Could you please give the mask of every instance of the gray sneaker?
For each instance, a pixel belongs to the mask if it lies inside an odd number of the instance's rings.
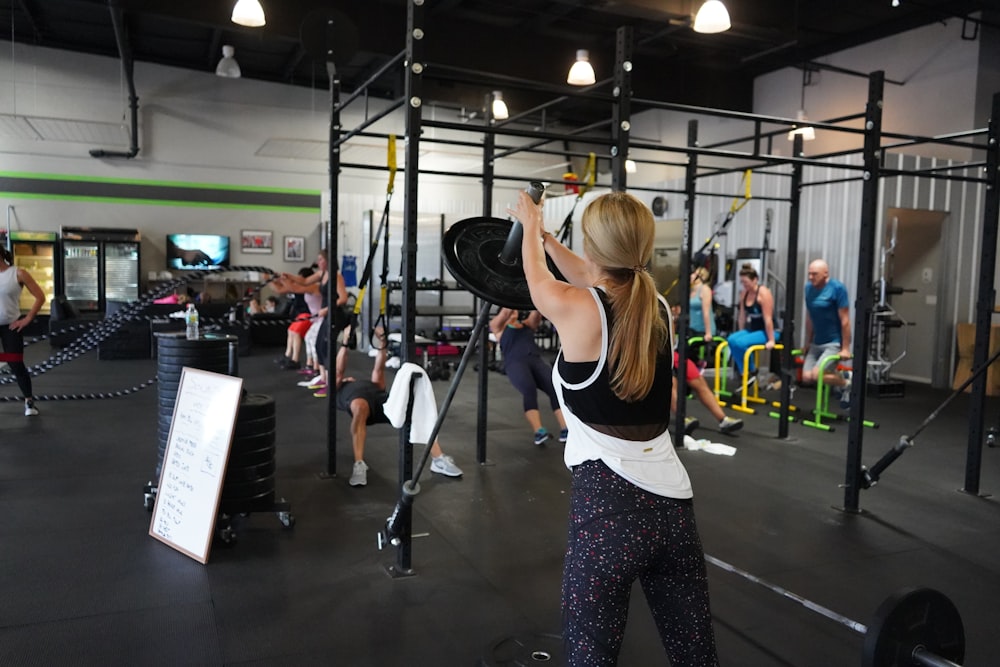
[[[719,422],[719,430],[725,434],[729,434],[739,430],[743,427],[743,420],[732,418],[727,416]]]
[[[37,416],[39,413],[38,409],[36,408],[34,399],[26,399],[24,403],[24,412],[25,416]]]
[[[451,477],[458,477],[463,475],[463,471],[455,465],[453,457],[446,455],[432,458],[430,469],[431,473],[436,473]]]
[[[846,382],[844,386],[840,389],[839,403],[842,410],[849,410],[851,406],[850,398],[850,394],[852,386],[852,373],[849,371],[844,371],[843,376]]]
[[[355,487],[367,485],[367,477],[368,465],[363,461],[356,461],[353,466],[352,474],[349,480],[349,485]]]

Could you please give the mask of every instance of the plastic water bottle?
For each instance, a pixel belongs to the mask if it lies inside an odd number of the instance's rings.
[[[186,338],[190,340],[197,340],[199,337],[199,315],[193,303],[189,303],[185,314],[186,332]]]

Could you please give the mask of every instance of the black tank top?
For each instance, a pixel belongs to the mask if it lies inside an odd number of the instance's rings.
[[[744,328],[748,331],[762,331],[766,329],[764,319],[763,312],[758,300],[759,291],[760,287],[758,286],[754,293],[752,304],[748,305],[745,302],[745,296],[743,304],[745,313],[745,323]]]
[[[649,440],[661,434],[668,429],[672,384],[672,351],[669,342],[657,357],[655,377],[651,390],[645,398],[629,403],[617,397],[611,388],[609,363],[605,363],[600,373],[592,383],[580,389],[564,388],[563,395],[567,405],[593,429],[625,440],[640,441]],[[568,362],[559,354],[559,373],[565,384],[577,384],[584,382],[593,374],[598,362]],[[602,290],[597,290],[607,317],[609,336],[616,325],[608,299]],[[661,314],[665,319],[670,316],[661,303]]]

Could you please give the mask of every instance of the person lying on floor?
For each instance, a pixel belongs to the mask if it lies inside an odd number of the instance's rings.
[[[351,431],[354,461],[349,483],[351,487],[366,486],[368,466],[364,460],[364,453],[367,435],[367,426],[376,424],[391,423],[382,408],[389,394],[386,390],[385,369],[388,356],[388,347],[384,331],[379,327],[374,333],[381,344],[377,351],[370,380],[360,380],[345,375],[347,348],[342,346],[338,351],[336,367],[336,395],[337,407],[351,415]],[[453,458],[444,454],[439,442],[436,438],[431,449],[430,472],[456,478],[464,474],[455,464]]]

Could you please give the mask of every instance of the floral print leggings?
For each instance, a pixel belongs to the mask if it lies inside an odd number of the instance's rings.
[[[642,490],[614,473],[602,461],[589,461],[574,467],[569,523],[569,532],[562,587],[563,635],[567,665],[574,667],[615,665],[624,635],[633,581],[639,579],[671,665],[678,667],[713,667],[718,665],[709,601],[704,555],[696,527],[692,501],[659,496]]]

